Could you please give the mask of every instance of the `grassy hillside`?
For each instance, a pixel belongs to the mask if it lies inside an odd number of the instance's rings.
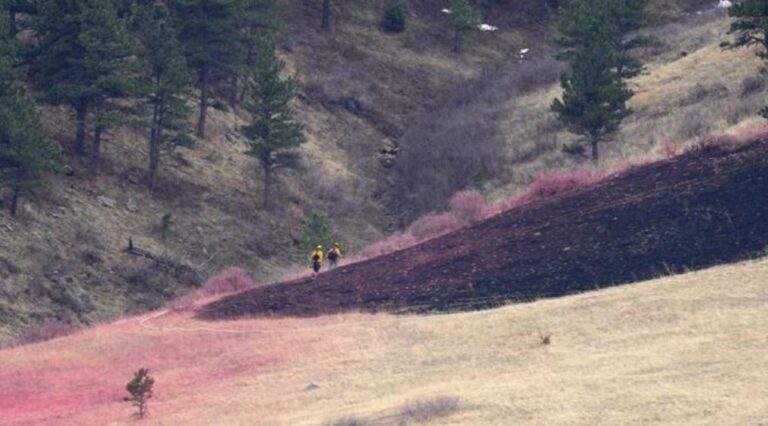
[[[442,157],[441,135],[458,135],[455,139],[493,147],[484,154],[503,160],[482,188],[490,195],[500,196],[515,192],[541,170],[580,163],[564,157],[551,136],[564,134],[552,124],[546,108],[557,89],[546,81],[535,80],[535,91],[520,97],[519,82],[528,84],[516,54],[522,48],[532,48],[532,58],[548,57],[549,26],[531,0],[513,7],[503,0],[482,5],[487,21],[501,28],[498,33],[472,34],[462,55],[451,52],[451,32],[440,0],[411,1],[414,13],[406,34],[385,34],[378,28],[383,6],[366,2],[344,2],[335,10],[334,29],[329,35],[319,31],[319,7],[312,2],[285,1],[280,51],[303,85],[297,108],[309,140],[302,154],[308,167],[305,173],[287,173],[280,177],[278,208],[268,213],[257,208],[261,190],[256,163],[244,156],[244,142],[234,130],[246,118],[224,111],[211,112],[211,137],[166,158],[158,193],[149,193],[143,185],[146,151],[143,131],[128,128],[106,135],[104,163],[95,169],[73,156],[67,156],[61,173],[49,177],[47,186],[23,201],[19,220],[0,213],[0,337],[10,337],[25,325],[50,317],[77,324],[94,324],[120,315],[155,308],[200,283],[205,276],[232,264],[244,266],[263,282],[273,281],[296,260],[303,219],[314,210],[330,213],[337,236],[352,252],[388,233],[426,211],[441,208],[450,192],[465,186],[467,176],[453,180],[453,167],[431,167],[412,153],[433,152]],[[715,46],[726,22],[717,19],[704,27],[713,30],[700,36],[699,26],[681,24],[668,30],[671,38],[696,39],[687,60],[699,57],[694,47],[709,46],[707,69],[731,69],[736,56],[749,65],[735,70],[728,97],[736,97],[737,76],[752,74],[750,53],[720,52]],[[45,130],[71,151],[74,115],[64,108],[45,108]],[[657,19],[668,19],[707,2],[655,2]],[[648,54],[661,66],[675,67],[678,44],[669,43],[666,48]],[[123,253],[130,237],[137,246],[154,254],[156,261]],[[667,106],[665,97],[647,97],[649,111]],[[654,126],[659,113],[642,113],[644,126]],[[415,160],[426,175],[403,174]],[[710,106],[711,97],[698,97],[689,108]],[[163,239],[162,217],[170,213],[172,225]],[[661,81],[648,80],[648,90],[666,85]],[[430,183],[435,178],[450,185],[438,188]],[[555,79],[558,69],[547,69],[546,78]],[[517,73],[523,80],[509,80],[508,75]]]
[[[372,316],[352,314],[303,320],[297,319],[200,322],[185,314],[157,313],[98,327],[74,336],[1,352],[0,410],[5,424],[131,424],[132,408],[122,400],[125,384],[139,366],[149,367],[158,382],[146,424],[233,424],[296,425],[354,424],[389,425],[417,423],[438,425],[499,424],[761,424],[768,420],[763,389],[768,385],[768,362],[764,355],[764,340],[768,327],[764,284],[768,278],[768,260],[757,260],[603,291],[488,311],[440,316]],[[540,334],[551,335],[551,344],[542,346]]]

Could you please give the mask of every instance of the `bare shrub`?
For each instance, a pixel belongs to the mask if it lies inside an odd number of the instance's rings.
[[[411,234],[407,232],[398,232],[384,239],[374,243],[368,246],[362,250],[361,254],[363,258],[369,258],[381,256],[390,253],[415,245],[419,240]]]
[[[338,419],[329,423],[328,422],[328,426],[367,426],[371,424],[370,422],[364,419],[356,417],[343,417],[345,418]]]
[[[539,335],[540,344],[544,346],[552,344],[551,343],[551,339],[552,333],[548,332],[542,332],[540,329],[538,333]]]
[[[699,103],[711,98],[721,98],[727,96],[729,92],[727,88],[723,85],[718,83],[711,86],[707,86],[697,83],[689,92],[687,96],[682,100],[680,101],[680,105],[683,106],[691,105]]]
[[[450,396],[440,396],[435,398],[407,403],[400,409],[400,416],[409,420],[421,422],[450,415],[457,412],[461,409],[461,402],[458,397]]]
[[[452,213],[442,213],[438,214],[434,213],[429,213],[409,226],[407,231],[418,240],[423,240],[435,237],[457,229],[461,226],[456,218]]]
[[[255,287],[255,283],[243,269],[238,267],[231,267],[210,278],[197,290],[171,302],[168,306],[171,310],[178,312],[186,311],[193,306],[195,301],[205,297],[241,292]]]
[[[45,341],[73,334],[79,329],[75,326],[56,319],[46,319],[42,321],[28,326],[22,329],[20,336],[13,342],[17,345],[28,344]]]
[[[465,190],[457,193],[452,196],[450,200],[451,211],[459,223],[464,224],[469,224],[477,222],[483,218],[483,213],[486,207],[486,203],[484,197],[478,191],[470,190]]]
[[[526,194],[526,198],[531,200],[545,198],[590,185],[603,177],[600,173],[590,170],[557,170],[540,175],[530,186]]]
[[[211,278],[202,285],[200,290],[203,295],[208,296],[236,292],[243,291],[254,287],[256,285],[244,270],[238,267],[231,267],[218,274]]]
[[[741,97],[746,97],[753,94],[762,92],[765,90],[766,84],[765,79],[761,76],[751,76],[744,79],[741,84]]]

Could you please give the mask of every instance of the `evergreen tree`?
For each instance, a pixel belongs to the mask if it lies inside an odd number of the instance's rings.
[[[32,74],[34,83],[41,89],[47,101],[56,104],[67,104],[73,107],[76,113],[76,152],[81,155],[86,154],[85,144],[88,114],[92,112],[96,119],[94,130],[94,154],[98,155],[101,142],[101,134],[110,124],[109,101],[117,97],[127,96],[132,88],[131,75],[131,63],[135,53],[134,44],[127,27],[128,18],[118,16],[118,0],[59,0],[40,2],[32,24],[40,41],[33,52]]]
[[[252,123],[239,129],[249,142],[248,154],[257,158],[261,164],[264,176],[263,208],[269,208],[273,175],[278,169],[289,168],[296,169],[300,167],[300,159],[296,149],[305,142],[302,125],[294,120],[295,115],[290,105],[297,92],[296,81],[293,77],[284,79],[280,75],[286,64],[275,55],[274,41],[268,36],[263,42],[249,86],[249,97],[245,106],[252,116]]]
[[[562,49],[557,58],[568,61],[587,36],[594,22],[603,23],[607,39],[613,40],[617,71],[624,78],[630,78],[639,75],[643,68],[643,64],[631,55],[631,50],[652,45],[657,41],[652,37],[639,35],[628,37],[628,35],[637,30],[647,23],[647,8],[648,0],[571,0],[565,6],[560,21],[560,35],[556,41]]]
[[[322,13],[321,28],[325,31],[329,31],[331,27],[332,2],[332,0],[322,0]]]
[[[190,90],[193,83],[193,77],[187,66],[180,43],[178,42],[172,18],[166,6],[160,2],[146,7],[143,11],[140,30],[142,38],[142,57],[144,72],[142,76],[142,84],[146,94],[146,104],[150,112],[150,129],[148,142],[149,148],[148,187],[153,190],[157,187],[161,153],[164,147],[182,144],[188,139],[184,123],[188,111],[184,99]]]
[[[451,13],[451,18],[454,30],[454,51],[458,53],[461,51],[464,36],[467,32],[476,30],[482,22],[480,13],[476,9],[472,7],[468,0],[452,0]]]
[[[197,72],[197,86],[200,91],[199,106],[199,115],[196,134],[201,138],[205,138],[207,116],[212,86],[237,74],[237,68],[243,55],[237,27],[238,13],[243,0],[176,0],[175,4],[177,27],[179,31],[179,40],[182,44],[188,65]]]
[[[731,6],[729,10],[729,16],[735,18],[730,27],[729,34],[735,34],[735,40],[722,43],[722,46],[728,48],[737,48],[750,47],[756,45],[760,48],[755,54],[764,61],[768,61],[768,0],[745,0]],[[768,107],[763,107],[759,113],[763,118],[768,119]],[[768,69],[763,67],[760,73],[764,76],[768,73]]]
[[[336,242],[328,216],[322,213],[314,212],[309,217],[304,220],[303,231],[297,255],[300,262],[305,262],[309,253],[317,246],[322,245],[327,251],[335,241]]]
[[[744,0],[729,7],[729,15],[735,19],[731,24],[729,34],[736,34],[735,40],[723,43],[723,47],[736,48],[746,47],[757,45],[760,47],[756,55],[764,60],[768,60],[768,0]]]
[[[386,31],[395,32],[401,32],[405,30],[408,14],[408,10],[406,4],[401,0],[391,0],[385,12],[385,15],[383,21],[383,26]]]
[[[10,22],[7,10],[0,10],[0,85],[0,184],[11,191],[10,213],[16,215],[19,197],[22,193],[39,183],[41,173],[55,167],[60,151],[59,146],[42,135],[39,112],[33,101],[25,94],[23,86],[17,80],[17,75],[14,69],[18,61],[18,48],[8,29]]]
[[[246,82],[256,62],[259,48],[259,41],[264,37],[273,35],[277,30],[277,21],[278,5],[276,0],[243,0],[237,15],[238,42],[242,46],[237,50],[243,56],[237,61],[236,72],[232,77],[228,95],[230,107],[236,110],[243,101],[246,93]]]
[[[582,31],[580,43],[570,55],[570,70],[560,79],[563,90],[562,99],[555,99],[551,108],[571,132],[587,137],[591,143],[593,160],[597,161],[599,157],[598,145],[600,141],[618,129],[621,122],[630,112],[625,103],[633,94],[626,86],[617,68],[615,33],[612,27],[604,22],[605,16],[596,12],[595,18],[587,22]],[[600,1],[592,4],[598,8]]]

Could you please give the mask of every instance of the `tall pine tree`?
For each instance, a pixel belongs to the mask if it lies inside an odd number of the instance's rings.
[[[297,87],[295,77],[285,79],[280,76],[286,64],[275,55],[274,41],[268,36],[262,43],[260,51],[249,87],[249,96],[244,107],[252,114],[252,123],[239,129],[249,142],[248,154],[258,159],[262,168],[264,177],[263,208],[269,209],[271,197],[273,178],[276,171],[286,168],[300,169],[300,159],[297,149],[305,140],[303,125],[295,121],[295,114],[290,104],[296,95]]]
[[[246,82],[250,75],[259,53],[259,40],[273,34],[277,31],[277,22],[278,4],[276,0],[243,0],[240,4],[236,22],[240,47],[238,51],[242,56],[237,61],[228,92],[228,100],[230,107],[236,110],[244,100],[246,89]]]
[[[640,35],[630,35],[647,23],[647,8],[648,0],[572,0],[567,3],[562,12],[560,19],[559,35],[556,40],[561,49],[557,58],[568,61],[575,54],[575,50],[584,43],[589,34],[592,22],[602,22],[604,26],[603,30],[608,34],[607,39],[613,40],[617,70],[622,77],[629,78],[636,76],[643,70],[643,64],[631,54],[633,49],[654,44],[656,40],[652,37]]]
[[[560,78],[563,89],[562,99],[555,99],[552,108],[559,120],[563,122],[571,132],[588,138],[591,145],[593,162],[599,160],[599,143],[607,136],[617,131],[622,120],[631,113],[626,104],[633,94],[626,86],[618,69],[617,46],[615,41],[616,29],[610,22],[606,22],[607,15],[599,13],[600,4],[613,0],[577,0],[570,4],[582,8],[588,14],[590,8],[596,8],[591,19],[581,19],[579,44],[568,54],[570,69]]]
[[[118,0],[58,0],[40,2],[32,24],[40,41],[33,52],[32,73],[33,81],[43,93],[46,100],[54,104],[66,104],[72,106],[76,114],[75,150],[78,154],[85,155],[87,123],[90,113],[97,119],[94,128],[94,154],[98,155],[101,143],[101,133],[109,124],[109,101],[113,98],[126,96],[130,93],[132,60],[135,56],[134,44],[128,29],[128,18],[118,15]]]
[[[149,149],[149,160],[147,184],[153,190],[157,188],[162,149],[183,143],[188,138],[184,122],[188,111],[184,99],[189,92],[194,81],[193,76],[187,67],[181,46],[178,42],[173,20],[166,6],[160,2],[145,7],[142,11],[140,29],[143,47],[141,56],[144,72],[142,76],[142,89],[146,94],[145,99],[150,118],[150,127],[148,143]]]
[[[768,0],[746,0],[730,6],[729,15],[735,18],[730,27],[729,34],[735,34],[735,40],[723,43],[722,46],[728,48],[742,48],[754,46],[759,46],[756,55],[764,61],[768,61]],[[759,113],[764,118],[768,119],[768,106],[762,108]],[[764,67],[760,70],[764,78],[768,72],[768,68]]]
[[[9,208],[12,215],[16,215],[19,198],[24,191],[39,183],[42,172],[53,169],[57,162],[60,152],[59,146],[42,135],[39,111],[18,80],[16,69],[19,61],[18,47],[9,28],[11,21],[8,17],[8,9],[0,9],[0,185],[10,191],[11,198]]]
[[[175,6],[177,27],[188,65],[197,72],[197,85],[200,92],[199,103],[199,115],[196,134],[203,139],[206,135],[206,124],[212,86],[222,81],[230,80],[237,72],[237,68],[243,55],[237,27],[238,13],[243,0],[175,0]]]

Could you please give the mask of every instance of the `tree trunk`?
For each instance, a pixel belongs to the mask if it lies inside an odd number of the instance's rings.
[[[237,113],[239,106],[239,86],[240,78],[237,76],[232,76],[230,83],[230,90],[228,94],[229,99],[228,102],[230,107],[235,114]]]
[[[454,36],[454,44],[453,49],[455,53],[460,53],[461,49],[462,35],[460,30],[456,30]]]
[[[12,9],[8,11],[9,19],[9,36],[12,38],[16,37],[17,29],[16,11]]]
[[[594,163],[598,163],[599,161],[599,149],[598,151],[599,138],[593,136],[591,139],[592,157],[592,159]]]
[[[76,112],[76,133],[75,150],[78,155],[82,156],[86,155],[85,142],[86,128],[86,124],[88,108],[87,102],[83,101],[79,101],[75,106]]]
[[[263,210],[269,210],[270,208],[271,189],[272,183],[272,173],[273,171],[270,165],[264,165],[264,182],[263,205]]]
[[[323,0],[322,9],[322,29],[326,31],[330,31],[331,7],[332,9],[331,0]]]
[[[160,149],[161,122],[159,101],[156,101],[153,111],[152,125],[149,143],[149,162],[148,185],[149,189],[154,191],[157,187],[159,163]]]
[[[201,90],[200,101],[200,107],[199,118],[197,128],[197,136],[202,139],[204,139],[206,135],[206,124],[209,92],[208,81],[208,75],[209,73],[207,65],[203,67],[200,73],[200,86]]]
[[[20,189],[19,185],[15,185],[13,189],[11,202],[10,209],[11,216],[15,217],[17,214],[17,210],[20,191]]]
[[[94,105],[94,115],[95,119],[92,146],[92,152],[91,154],[95,161],[98,162],[101,156],[101,150],[102,134],[104,129],[103,118],[103,101],[99,99]]]

